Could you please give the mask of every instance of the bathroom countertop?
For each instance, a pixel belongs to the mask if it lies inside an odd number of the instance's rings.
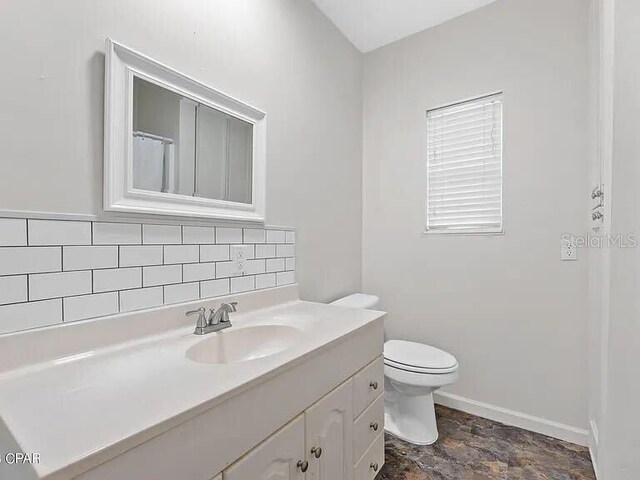
[[[345,308],[301,301],[293,301],[285,304],[233,315],[233,327],[229,331],[249,326],[270,324],[294,326],[302,331],[299,340],[289,349],[263,358],[232,364],[201,364],[189,360],[185,354],[189,347],[211,336],[194,336],[192,327],[179,328],[129,342],[110,345],[0,373],[0,439],[9,438],[23,452],[40,454],[40,463],[33,466],[38,479],[67,479],[86,471],[158,435],[248,389],[296,365],[315,353],[347,338],[358,330],[383,317],[383,312]]]

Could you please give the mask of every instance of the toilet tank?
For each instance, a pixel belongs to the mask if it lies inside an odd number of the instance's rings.
[[[330,303],[332,305],[354,308],[365,309],[370,309],[374,308],[378,305],[379,301],[379,297],[372,295],[364,294],[360,293],[357,293],[341,298]]]

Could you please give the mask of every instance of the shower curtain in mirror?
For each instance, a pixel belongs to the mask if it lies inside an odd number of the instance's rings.
[[[176,189],[177,180],[175,171],[174,152],[174,145],[165,141],[141,136],[133,136],[133,157],[135,160],[133,163],[133,186],[137,189],[159,192],[175,193]]]

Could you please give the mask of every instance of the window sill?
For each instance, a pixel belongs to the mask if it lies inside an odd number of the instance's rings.
[[[424,236],[489,236],[501,236],[505,234],[504,229],[499,230],[479,231],[467,231],[441,230],[424,230],[422,234]]]

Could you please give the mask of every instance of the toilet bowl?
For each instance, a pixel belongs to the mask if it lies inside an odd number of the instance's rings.
[[[384,345],[385,405],[385,431],[407,442],[418,445],[430,445],[438,439],[438,433],[433,396],[433,392],[439,388],[454,383],[458,378],[458,362],[454,356],[444,351],[425,344],[400,340],[387,340]],[[379,299],[375,295],[354,294],[336,301],[331,304],[354,308],[375,308]]]
[[[399,340],[388,340],[384,346],[385,394],[385,430],[393,435],[411,443],[419,445],[429,445],[437,441],[438,435],[433,397],[433,392],[443,386],[454,383],[458,378],[458,364],[455,357],[446,352],[424,344]]]

